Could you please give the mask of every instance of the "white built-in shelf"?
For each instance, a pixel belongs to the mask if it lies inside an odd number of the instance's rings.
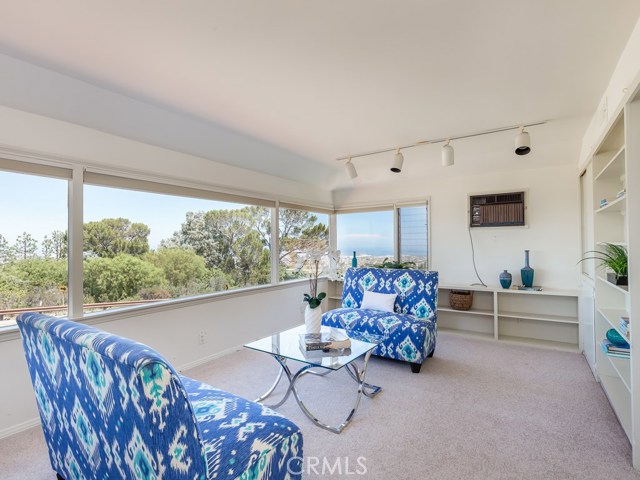
[[[507,343],[522,344],[556,350],[566,351],[574,353],[580,352],[577,344],[547,340],[545,340],[526,337],[520,337],[503,335],[499,335],[499,340]]]
[[[611,404],[627,436],[631,439],[631,397],[627,388],[619,376],[607,375],[600,372],[599,376],[603,389]]]
[[[625,146],[623,145],[614,155],[612,158],[602,169],[595,177],[594,180],[614,179],[618,180],[621,175],[625,173]]]
[[[574,324],[578,324],[578,318],[574,316],[553,315],[532,313],[526,312],[519,312],[499,311],[498,314],[499,317],[503,317],[521,319],[541,321],[561,323]]]
[[[608,355],[603,352],[603,354],[610,362],[613,368],[619,376],[623,384],[627,390],[630,395],[631,392],[630,381],[631,377],[630,364],[630,359],[626,358],[616,357]]]
[[[479,315],[493,316],[494,314],[493,310],[483,309],[456,310],[450,307],[444,306],[437,306],[438,313],[443,312],[451,312],[464,314]]]
[[[619,320],[622,315],[628,317],[629,315],[627,311],[622,309],[615,309],[599,308],[598,311],[607,321],[610,325],[612,329],[613,327],[623,338],[627,338],[620,332],[619,325]]]
[[[465,337],[470,337],[488,340],[494,341],[494,337],[492,333],[481,332],[469,331],[462,331],[455,329],[447,328],[438,326],[437,328],[438,332],[443,332],[454,335]]]
[[[606,205],[595,210],[595,213],[599,214],[600,213],[608,213],[621,212],[626,210],[626,195],[621,195],[623,196],[617,198]]]
[[[628,295],[628,286],[619,286],[612,283],[608,281],[605,277],[599,276],[597,276],[597,279],[601,282],[609,286],[613,289],[625,294]]]

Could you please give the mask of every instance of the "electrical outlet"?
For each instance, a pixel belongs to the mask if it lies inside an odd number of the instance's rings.
[[[201,346],[202,345],[206,343],[206,332],[202,331],[198,333],[198,342]]]

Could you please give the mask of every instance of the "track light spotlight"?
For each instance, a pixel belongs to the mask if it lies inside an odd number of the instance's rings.
[[[453,147],[449,144],[451,140],[447,139],[446,143],[441,149],[441,158],[442,166],[450,166],[454,165],[454,151]]]
[[[348,161],[346,164],[346,170],[348,175],[351,180],[354,180],[358,175],[356,169],[354,165],[351,161],[350,157]]]
[[[398,148],[394,157],[394,159],[391,169],[390,167],[390,171],[396,173],[400,173],[402,170],[403,163],[404,159],[403,155],[400,151],[400,148]]]
[[[516,136],[515,141],[515,153],[518,155],[525,155],[531,152],[530,144],[531,145],[529,133],[524,131],[524,127],[520,127],[520,133]]]

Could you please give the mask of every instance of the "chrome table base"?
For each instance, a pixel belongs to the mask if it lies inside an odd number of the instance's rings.
[[[315,366],[308,364],[304,366],[294,374],[290,369],[286,362],[286,358],[278,355],[272,355],[276,360],[280,364],[281,368],[274,383],[267,392],[254,401],[261,402],[272,394],[282,378],[284,372],[289,382],[288,388],[281,400],[274,404],[265,406],[275,409],[283,404],[292,392],[296,401],[303,412],[314,424],[324,429],[334,433],[341,433],[344,429],[351,421],[358,408],[362,394],[370,398],[372,398],[381,391],[381,387],[369,384],[365,382],[366,369],[371,354],[371,350],[365,354],[362,368],[358,368],[354,361],[348,364],[344,367],[351,378],[357,383],[358,387],[354,404],[351,410],[343,422],[337,426],[333,426],[323,423],[312,413],[308,409],[301,398],[296,386],[297,380],[305,374],[311,374],[319,376],[324,376],[333,371],[329,369],[322,372],[311,370]]]

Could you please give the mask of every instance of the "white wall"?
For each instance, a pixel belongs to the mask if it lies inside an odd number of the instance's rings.
[[[468,225],[467,194],[528,190],[527,219],[528,227],[472,228],[478,271],[485,284],[499,285],[498,275],[506,268],[514,275],[514,284],[520,281],[520,270],[524,264],[524,249],[531,250],[531,265],[535,270],[534,284],[552,288],[577,288],[579,268],[576,264],[580,258],[578,186],[574,163],[553,167],[458,176],[441,177],[432,180],[428,177],[408,178],[394,187],[363,189],[335,192],[334,199],[336,205],[353,205],[387,201],[396,202],[415,198],[418,193],[431,197],[431,227],[432,269],[440,271],[440,283],[467,285],[477,281],[472,264]]]
[[[200,362],[214,358],[257,338],[303,323],[303,316],[300,309],[303,294],[308,288],[307,281],[270,288],[258,293],[214,300],[201,304],[173,309],[160,312],[135,314],[129,318],[101,323],[96,327],[101,329],[145,343],[159,351],[177,369],[194,366]],[[38,420],[35,400],[20,339],[16,338],[0,342],[0,377],[0,438],[37,424]],[[206,343],[202,346],[198,340],[199,332],[205,332]],[[265,391],[270,384],[265,383]]]
[[[0,150],[10,151],[21,150],[40,152],[47,156],[58,156],[64,162],[144,173],[214,187],[219,187],[250,195],[290,201],[330,206],[331,197],[328,191],[316,186],[301,183],[213,161],[142,143],[59,120],[0,106]]]

